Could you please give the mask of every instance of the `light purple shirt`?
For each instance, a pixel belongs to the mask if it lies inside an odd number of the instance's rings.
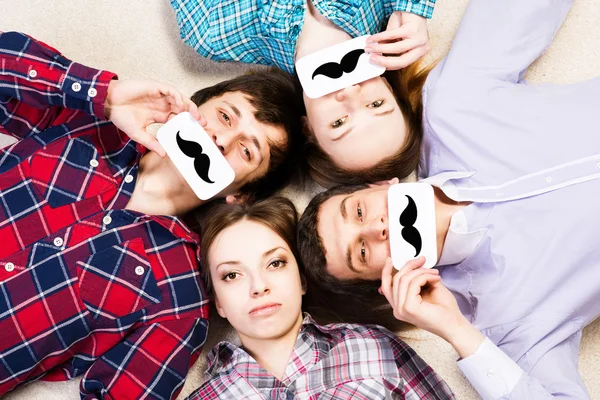
[[[460,361],[459,366],[483,398],[501,399],[590,398],[576,368],[582,328],[600,315],[600,248],[600,131],[600,79],[572,85],[530,85],[522,80],[525,70],[544,51],[561,25],[572,3],[566,0],[471,0],[450,52],[431,73],[424,88],[424,142],[419,178],[429,177],[452,198],[475,201],[453,218],[440,263],[443,283],[455,294],[462,312],[489,338],[474,355]],[[458,170],[458,174],[438,175]]]

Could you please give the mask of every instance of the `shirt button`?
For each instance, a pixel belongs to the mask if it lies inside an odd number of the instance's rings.
[[[282,400],[283,400],[287,399],[287,397],[286,393],[282,393],[284,392],[280,393],[279,398]]]
[[[94,88],[90,88],[88,91],[88,96],[93,98],[94,97],[97,95],[97,90]]]
[[[76,82],[74,82],[71,87],[74,92],[79,92],[81,89],[82,88],[80,83]]]
[[[11,272],[13,271],[15,267],[13,263],[11,262],[9,262],[5,264],[5,269],[7,272]]]
[[[137,266],[135,269],[135,271],[136,275],[140,276],[144,274],[145,270],[144,267],[140,266]]]
[[[488,369],[487,375],[486,373],[487,377],[491,378],[493,377],[495,373],[494,374],[494,370],[490,369],[489,371]]]
[[[551,183],[552,179],[549,175],[548,177],[545,178],[545,182],[547,183]]]
[[[299,15],[304,13],[304,8],[301,6],[299,5],[294,7],[294,14]]]
[[[125,182],[127,183],[131,183],[133,180],[134,179],[132,175],[127,175],[124,179]]]
[[[298,35],[299,31],[299,27],[297,25],[293,25],[290,31],[290,36],[292,37],[296,37]]]
[[[59,237],[55,238],[53,242],[55,246],[60,247],[63,245],[63,239]]]
[[[414,3],[418,3],[421,1],[419,0],[411,0],[413,4]]]
[[[36,70],[33,69],[29,71],[29,75],[32,79],[33,78],[37,77],[38,74]]]
[[[98,167],[99,163],[96,159],[93,159],[89,161],[90,166],[94,167]]]
[[[108,225],[111,224],[112,220],[112,218],[108,215],[104,217],[103,220],[102,219],[104,225]]]

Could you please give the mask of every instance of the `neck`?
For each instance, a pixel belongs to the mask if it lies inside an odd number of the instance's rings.
[[[256,339],[240,336],[241,341],[244,348],[258,363],[262,367],[278,379],[282,380],[298,337],[299,332],[302,325],[303,317],[301,313],[290,331],[283,335],[275,338],[267,339]]]
[[[448,233],[452,217],[455,213],[471,203],[468,202],[457,202],[447,197],[442,190],[434,186],[435,207],[436,217],[436,232],[438,259],[441,257],[447,234]]]
[[[162,158],[153,152],[147,152],[140,161],[138,176],[134,190],[126,209],[137,211],[149,215],[162,215],[181,216],[204,203],[194,193],[177,170],[168,157]]]
[[[319,50],[345,41],[352,38],[351,36],[319,13],[312,3],[312,0],[307,0],[307,10],[304,17],[304,25],[296,44],[296,54],[295,59],[297,59]]]

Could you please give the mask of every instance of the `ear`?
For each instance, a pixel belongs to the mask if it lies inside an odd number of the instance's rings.
[[[301,279],[302,295],[305,295],[307,291],[307,282],[305,277],[302,273],[301,275]]]
[[[224,310],[220,307],[220,303],[218,299],[215,294],[214,300],[215,302],[215,306],[216,308],[218,313],[221,317],[226,319],[227,318]]]
[[[396,176],[395,178],[385,181],[380,181],[373,183],[369,183],[368,186],[371,187],[375,187],[387,185],[391,185],[396,184],[400,182],[398,178]]]
[[[227,195],[225,199],[227,204],[243,204],[247,202],[249,198],[249,194],[238,194],[240,193],[236,194]]]

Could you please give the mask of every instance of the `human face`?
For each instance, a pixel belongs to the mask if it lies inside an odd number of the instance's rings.
[[[269,167],[271,146],[277,145],[282,146],[287,143],[287,134],[283,128],[262,123],[256,120],[254,114],[256,110],[249,101],[246,95],[240,92],[229,92],[218,97],[210,99],[198,107],[199,111],[205,118],[207,122],[205,129],[222,153],[235,172],[235,179],[233,184],[228,188],[228,192],[236,191],[247,183],[265,175]]]
[[[406,131],[404,118],[387,81],[380,76],[316,99],[304,98],[309,126],[323,151],[328,154],[336,165],[345,170],[351,171],[371,168],[383,160],[397,154],[405,143]]]
[[[238,333],[243,344],[246,340],[270,340],[280,338],[291,332],[294,328],[298,328],[302,320],[301,308],[303,289],[297,262],[285,241],[269,228],[260,223],[245,220],[236,223],[221,232],[215,239],[209,249],[208,258],[217,309],[220,315],[228,320]]]
[[[318,234],[322,238],[327,263],[326,267],[328,272],[339,279],[346,280],[357,278],[367,280],[373,280],[380,279],[385,260],[390,257],[388,219],[388,202],[387,195],[390,184],[372,185],[368,188],[353,193],[334,196],[325,201],[320,207],[319,216]]]

